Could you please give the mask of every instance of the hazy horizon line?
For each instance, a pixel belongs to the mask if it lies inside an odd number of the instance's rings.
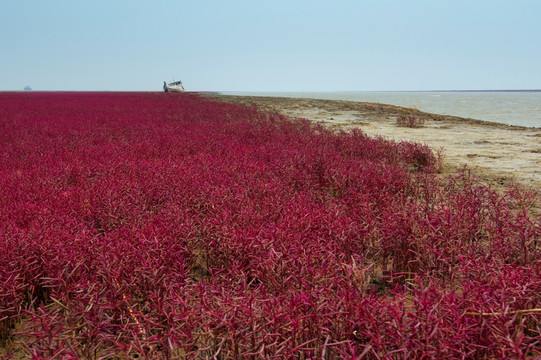
[[[256,93],[261,92],[274,93],[272,92],[281,93],[314,93],[325,92],[329,93],[368,92],[541,92],[541,88],[539,89],[482,89],[462,90],[458,89],[434,90],[334,90],[330,91],[324,90],[289,90],[285,91],[273,90],[220,90],[216,92],[245,92]]]
[[[541,92],[541,88],[539,89],[461,89],[449,89],[427,90],[186,90],[187,93],[209,93],[207,92],[218,93],[224,92],[233,93],[346,93],[369,92],[449,92]],[[19,90],[0,90],[0,92],[160,92],[164,90],[122,90],[118,89],[110,90],[73,90],[57,89],[53,90],[41,89],[34,89],[28,90],[23,89]]]

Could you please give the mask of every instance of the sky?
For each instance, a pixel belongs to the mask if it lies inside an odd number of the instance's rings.
[[[179,0],[175,1],[105,0],[82,1],[64,0],[0,0],[0,90],[22,90],[27,84],[35,90],[104,91],[160,91],[164,81],[182,80],[187,91],[364,91],[541,89],[541,20],[541,0],[370,0],[245,0]]]

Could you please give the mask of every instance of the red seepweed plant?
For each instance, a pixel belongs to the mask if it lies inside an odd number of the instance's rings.
[[[4,93],[0,95],[0,253],[0,355],[7,357],[112,359],[243,358],[533,358],[541,354],[539,310],[541,303],[540,221],[536,208],[537,194],[517,187],[502,195],[482,185],[466,173],[446,178],[434,175],[442,160],[424,145],[369,137],[360,131],[336,133],[303,120],[294,120],[251,107],[207,101],[192,95],[152,93]]]
[[[399,126],[414,128],[423,127],[425,122],[425,120],[421,118],[418,118],[414,116],[401,116],[396,118],[396,124]]]

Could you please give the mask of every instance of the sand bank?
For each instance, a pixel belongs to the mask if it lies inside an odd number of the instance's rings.
[[[483,182],[496,188],[514,181],[535,188],[541,188],[541,128],[527,128],[487,122],[479,120],[426,113],[413,109],[381,104],[332,100],[300,99],[270,97],[215,95],[205,95],[219,101],[255,104],[261,109],[278,112],[291,117],[305,118],[335,129],[344,129],[359,128],[368,135],[378,135],[391,139],[421,142],[436,150],[442,148],[445,154],[443,173],[452,173],[465,166]],[[398,126],[395,119],[400,116],[414,116],[425,120],[424,126],[415,128]]]

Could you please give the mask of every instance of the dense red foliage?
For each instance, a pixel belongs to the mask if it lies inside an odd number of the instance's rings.
[[[112,359],[129,357],[164,358],[424,358],[527,358],[541,355],[540,314],[529,310],[541,307],[540,222],[531,209],[537,195],[513,188],[503,197],[464,174],[441,180],[433,172],[439,160],[424,145],[366,137],[361,131],[335,133],[302,120],[294,120],[239,105],[210,102],[191,95],[152,93],[0,93],[0,339],[6,351],[26,352],[35,359],[54,358]]]

